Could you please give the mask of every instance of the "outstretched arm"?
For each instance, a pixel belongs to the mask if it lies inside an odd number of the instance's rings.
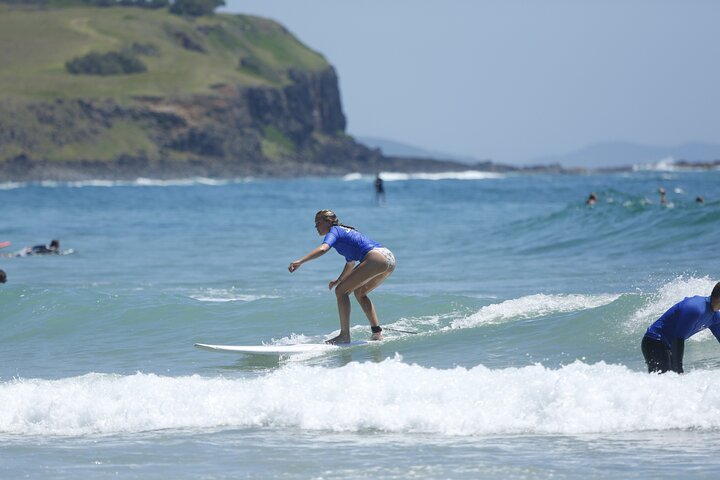
[[[330,248],[327,244],[324,243],[314,249],[309,253],[305,256],[300,259],[294,261],[290,263],[288,269],[291,273],[298,269],[302,264],[309,261],[317,258],[325,254]]]

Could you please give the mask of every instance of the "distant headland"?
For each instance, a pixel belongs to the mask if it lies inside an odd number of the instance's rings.
[[[83,2],[32,2],[0,0],[0,91],[0,179],[8,181],[152,178],[327,175],[385,170],[412,171],[462,170],[470,167],[460,162],[391,157],[361,144],[345,133],[346,120],[341,103],[336,72],[323,56],[305,46],[280,24],[258,17],[212,13],[217,0],[210,0],[210,8],[198,14],[172,13],[166,1]],[[193,5],[202,0],[185,0],[172,3]]]
[[[160,179],[196,177],[232,178],[249,176],[290,177],[302,175],[341,175],[354,172],[370,174],[380,171],[425,172],[476,170],[495,172],[573,172],[556,164],[520,168],[486,161],[472,162],[386,154],[379,148],[367,147],[347,134],[336,71],[321,54],[308,48],[279,23],[259,17],[213,13],[223,0],[105,0],[0,0],[0,157],[0,181],[16,181],[156,178]]]

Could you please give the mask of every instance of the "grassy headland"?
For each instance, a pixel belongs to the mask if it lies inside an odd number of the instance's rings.
[[[441,162],[388,158],[359,144],[345,133],[346,120],[342,109],[336,73],[322,55],[309,49],[279,24],[268,19],[242,15],[217,14],[197,17],[173,15],[165,8],[34,5],[13,5],[0,3],[0,180],[17,180],[157,177],[174,178],[200,175],[219,177],[375,172],[381,169],[434,171],[468,167]]]
[[[0,89],[5,97],[16,96],[32,99],[83,98],[111,98],[121,101],[137,96],[155,96],[207,94],[220,85],[245,86],[280,86],[289,82],[288,71],[294,69],[310,72],[318,72],[330,67],[322,55],[304,46],[281,25],[269,20],[251,16],[220,14],[195,18],[177,16],[161,10],[120,7],[107,8],[89,7],[21,7],[0,4]],[[108,76],[72,75],[65,68],[65,62],[90,52],[132,51],[147,65],[147,72],[141,74]]]

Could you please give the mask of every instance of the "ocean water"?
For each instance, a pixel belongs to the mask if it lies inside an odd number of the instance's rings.
[[[648,170],[622,174],[568,175],[497,175],[475,172],[441,175],[386,174],[387,202],[375,204],[372,178],[358,175],[327,179],[217,181],[213,180],[0,184],[0,241],[12,241],[4,255],[57,237],[70,256],[0,257],[9,282],[0,286],[0,478],[276,478],[287,479],[378,478],[717,478],[720,474],[720,345],[706,331],[689,340],[686,350],[686,375],[647,375],[639,346],[645,328],[669,307],[686,296],[709,293],[719,274],[720,171],[685,172]],[[399,261],[396,271],[372,296],[385,330],[385,341],[331,352],[273,358],[214,353],[193,348],[195,342],[222,344],[280,344],[320,342],[338,332],[335,298],[326,286],[342,269],[343,259],[333,251],[289,274],[287,265],[321,243],[313,224],[315,211],[326,208],[392,250]],[[353,298],[352,339],[367,340],[371,331]],[[657,188],[667,189],[669,204],[661,207]],[[593,190],[600,199],[592,208],[583,203]]]

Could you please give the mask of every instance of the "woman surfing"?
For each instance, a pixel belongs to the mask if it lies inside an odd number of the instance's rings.
[[[341,224],[335,213],[330,210],[320,210],[315,217],[315,227],[319,235],[324,237],[322,244],[303,257],[290,263],[288,269],[291,273],[297,270],[302,264],[321,256],[334,247],[338,253],[345,258],[346,263],[338,278],[329,282],[329,290],[335,288],[340,322],[340,334],[326,342],[331,344],[350,343],[350,304],[349,295],[352,291],[371,325],[371,340],[382,340],[382,332],[374,305],[367,295],[378,286],[396,269],[396,259],[391,251],[364,235],[353,227]]]

